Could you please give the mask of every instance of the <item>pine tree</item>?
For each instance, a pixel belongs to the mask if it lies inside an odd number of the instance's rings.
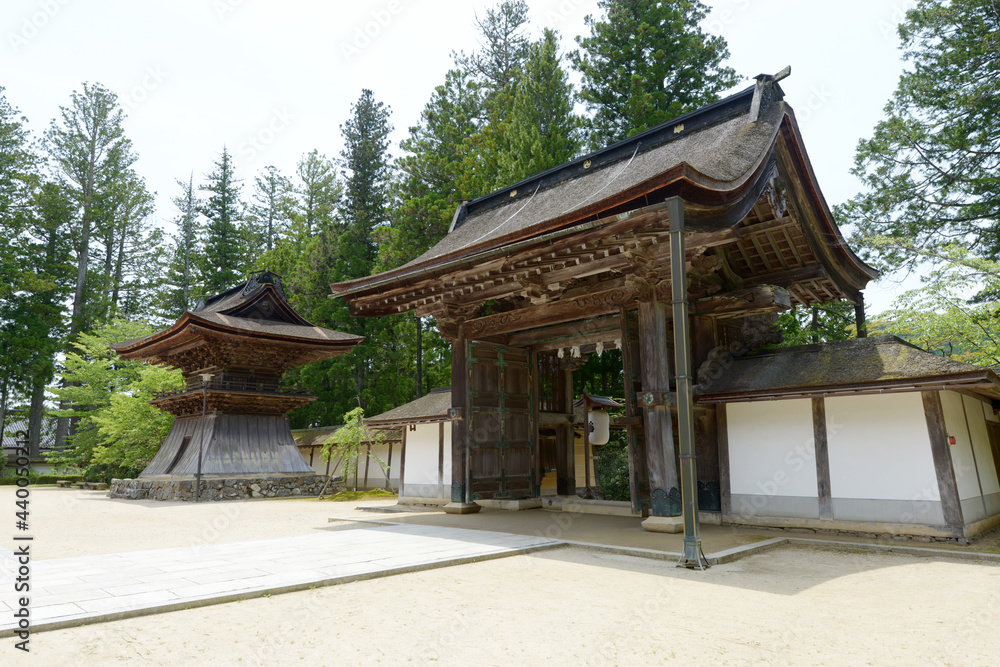
[[[24,368],[31,358],[33,345],[31,338],[33,313],[25,298],[31,277],[24,265],[32,259],[24,241],[32,219],[31,200],[37,184],[34,175],[38,160],[31,150],[25,119],[11,106],[0,88],[0,240],[3,250],[0,254],[0,437],[2,433],[12,394],[26,395],[30,390],[31,378]]]
[[[21,237],[22,250],[19,254],[27,259],[25,268],[29,268],[31,280],[23,302],[30,313],[30,333],[26,342],[32,356],[24,368],[30,378],[30,403],[28,427],[30,453],[36,457],[40,451],[40,441],[46,388],[56,374],[55,355],[62,350],[63,339],[66,332],[63,305],[72,292],[74,284],[70,231],[75,212],[75,205],[69,194],[56,183],[44,183],[36,194],[33,203],[34,215],[25,235]]]
[[[101,85],[83,83],[83,92],[72,92],[69,106],[60,108],[60,118],[52,122],[45,136],[45,146],[56,165],[65,188],[75,199],[79,212],[74,235],[77,266],[76,286],[72,308],[70,336],[88,328],[94,323],[101,308],[88,309],[89,296],[87,291],[92,235],[98,225],[107,223],[100,205],[129,172],[131,166],[137,159],[123,129],[124,115],[115,94]]]
[[[250,217],[256,229],[256,233],[262,240],[266,250],[271,251],[278,235],[286,231],[293,203],[291,196],[291,183],[274,165],[267,167],[255,177],[250,213]]]
[[[571,57],[574,66],[582,75],[580,98],[593,113],[589,125],[590,145],[596,149],[625,138],[717,100],[719,94],[737,82],[734,70],[721,64],[729,55],[725,39],[703,33],[699,26],[708,10],[699,0],[678,0],[671,2],[656,0],[599,0],[598,6],[605,11],[603,17],[586,16],[585,23],[590,29],[590,36],[577,36],[578,49]]]
[[[561,66],[561,57],[558,52],[558,33],[546,28],[542,39],[531,45],[522,74],[516,85],[507,141],[507,148],[499,157],[500,170],[498,180],[499,185],[510,184],[563,163],[571,159],[581,148],[580,128],[581,120],[573,112],[573,90],[566,73]]]
[[[153,211],[153,196],[146,188],[144,180],[130,168],[119,174],[115,174],[115,181],[106,188],[99,198],[101,215],[94,229],[94,238],[101,260],[101,270],[93,271],[95,290],[94,309],[98,314],[98,321],[105,322],[118,317],[132,317],[146,314],[154,288],[162,281],[161,264],[163,231],[151,225],[150,217]]]
[[[200,240],[203,234],[198,212],[202,204],[196,193],[192,173],[187,182],[175,180],[181,190],[180,194],[172,198],[172,202],[179,212],[175,220],[177,231],[172,237],[162,290],[159,295],[157,311],[164,318],[172,321],[195,305],[194,294],[203,292],[199,288],[200,267],[204,265]]]
[[[338,270],[343,280],[367,276],[372,272],[376,257],[376,247],[373,237],[373,229],[387,222],[388,186],[391,170],[388,150],[390,133],[393,129],[389,122],[391,110],[382,103],[375,100],[371,90],[365,88],[352,108],[352,117],[340,127],[346,146],[341,153],[344,184],[344,197],[342,211],[344,222],[338,250]]]
[[[473,89],[478,96],[477,131],[462,138],[461,188],[476,197],[508,184],[502,178],[502,159],[512,151],[509,142],[516,85],[521,77],[530,46],[526,33],[528,22],[528,6],[523,0],[505,0],[487,11],[485,17],[476,23],[479,33],[480,49],[470,55],[461,53],[454,56],[456,68],[475,85]]]
[[[247,264],[250,254],[244,227],[244,208],[240,198],[239,182],[235,178],[232,160],[225,146],[212,173],[207,176],[208,182],[201,189],[210,193],[199,211],[207,219],[204,242],[204,262],[201,268],[203,286],[206,292],[203,296],[209,296],[226,290],[241,282],[246,272],[252,268]]]
[[[342,188],[338,180],[335,166],[331,160],[314,149],[301,157],[297,165],[296,172],[298,179],[295,189],[298,199],[291,217],[304,228],[304,233],[308,236],[333,227],[337,209],[342,193]]]
[[[856,227],[854,241],[864,246],[868,259],[887,269],[913,266],[949,256],[948,245],[957,240],[981,257],[1000,260],[1000,179],[996,178],[1000,167],[1000,4],[986,0],[921,0],[906,15],[898,30],[907,66],[871,138],[858,143],[853,173],[865,183],[865,189],[837,212]]]

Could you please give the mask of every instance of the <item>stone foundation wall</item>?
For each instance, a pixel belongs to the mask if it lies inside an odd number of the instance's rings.
[[[235,500],[251,498],[266,498],[300,496],[317,496],[325,483],[327,477],[316,475],[301,476],[273,476],[238,478],[201,479],[200,500]],[[113,479],[108,494],[110,498],[169,500],[190,500],[194,498],[195,480],[191,479]],[[327,494],[342,489],[342,482],[335,481],[327,488]]]

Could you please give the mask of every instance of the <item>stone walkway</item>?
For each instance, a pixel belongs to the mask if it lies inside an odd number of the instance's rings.
[[[365,525],[289,537],[94,556],[35,561],[31,563],[30,623],[33,632],[248,598],[269,593],[279,593],[540,550],[560,546],[561,542],[547,538],[435,526],[401,525]],[[7,585],[0,599],[0,637],[13,635],[15,624],[11,622],[15,595]],[[18,567],[10,551],[0,548],[0,580],[11,582]]]

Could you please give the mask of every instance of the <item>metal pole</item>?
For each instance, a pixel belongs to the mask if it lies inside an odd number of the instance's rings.
[[[195,502],[200,502],[200,487],[202,472],[203,444],[205,437],[204,431],[205,429],[205,420],[207,405],[207,392],[208,384],[213,375],[205,373],[201,375],[203,383],[203,403],[199,435],[199,442],[198,457],[196,475]]]
[[[685,241],[684,201],[677,196],[666,201],[670,225],[671,277],[677,401],[678,405],[678,428],[680,451],[682,505],[685,534],[683,542],[683,553],[677,565],[692,568],[706,569],[708,565],[702,550],[698,520],[696,458],[693,425],[693,398],[691,364],[691,348],[689,327]]]

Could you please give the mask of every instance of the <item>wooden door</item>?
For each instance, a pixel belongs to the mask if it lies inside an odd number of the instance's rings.
[[[531,351],[487,343],[469,342],[470,468],[471,499],[532,497],[537,495],[535,463],[535,432],[533,415]]]

